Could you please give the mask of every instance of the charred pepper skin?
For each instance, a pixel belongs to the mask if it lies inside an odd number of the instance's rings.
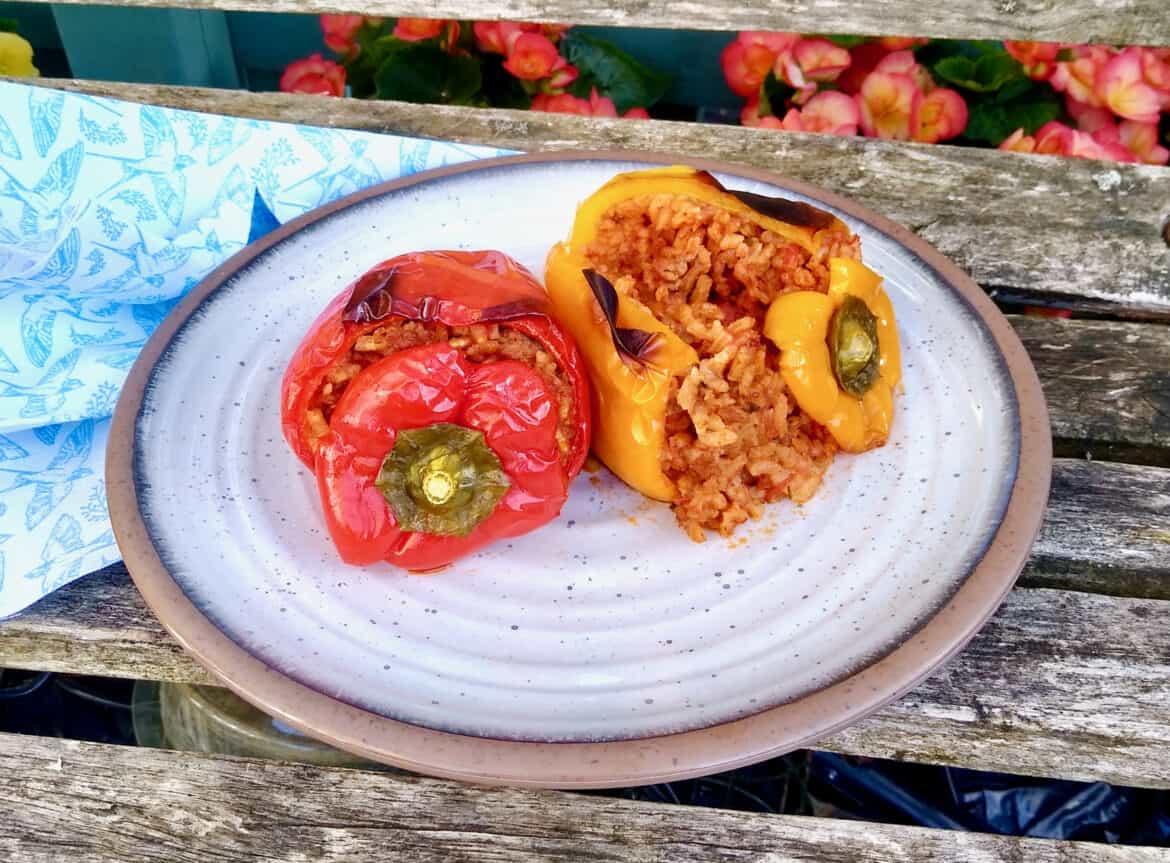
[[[335,298],[311,328],[291,360],[282,385],[282,430],[292,450],[314,470],[329,532],[343,560],[359,566],[384,561],[414,571],[435,570],[498,539],[521,535],[554,519],[563,506],[571,480],[582,468],[591,440],[590,396],[582,358],[572,340],[549,315],[546,292],[524,268],[497,252],[427,252],[398,256],[374,267]],[[393,352],[355,373],[334,407],[323,433],[306,420],[331,370],[346,359],[357,340],[393,317],[459,326],[498,323],[529,336],[551,355],[570,384],[574,420],[570,441],[558,440],[558,397],[537,371],[515,360],[470,361],[446,340]]]
[[[697,353],[635,297],[615,294],[613,287],[590,268],[587,252],[606,213],[621,202],[648,195],[672,194],[719,207],[747,219],[813,254],[824,247],[825,237],[849,230],[836,216],[805,203],[726,189],[710,174],[683,165],[630,172],[613,178],[579,206],[569,239],[553,248],[547,260],[546,281],[557,317],[572,333],[586,359],[594,388],[594,451],[603,462],[626,483],[647,496],[664,501],[673,501],[678,491],[659,465],[665,442],[665,417],[673,379],[687,373],[699,360]],[[612,292],[610,308],[602,301]]]

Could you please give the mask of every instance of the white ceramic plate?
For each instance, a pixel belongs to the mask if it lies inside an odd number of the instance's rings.
[[[994,544],[1016,490],[1026,423],[1021,422],[1019,376],[1004,356],[1005,324],[986,300],[955,288],[955,277],[879,219],[826,194],[804,193],[725,169],[714,172],[729,187],[810,200],[838,213],[861,237],[865,263],[883,275],[898,318],[905,375],[888,446],[860,456],[838,455],[817,497],[802,507],[781,501],[729,539],[690,543],[666,506],[643,499],[605,472],[578,477],[561,517],[533,534],[494,546],[432,577],[411,576],[384,564],[358,569],[340,563],[325,530],[312,477],[280,437],[278,392],[285,364],[311,322],[342,286],[385,257],[421,249],[500,249],[541,275],[547,249],[567,235],[576,204],[614,174],[640,165],[596,158],[544,157],[450,170],[412,180],[302,219],[226,264],[171,320],[137,371],[135,416],[120,405],[121,433],[111,444],[133,454],[111,468],[111,507],[134,578],[169,578],[203,622],[284,679],[366,715],[463,736],[518,741],[626,741],[699,730],[792,703],[851,678],[919,633],[959,591]],[[965,620],[963,639],[989,614],[1016,575],[1039,520],[1039,512],[1016,536],[1010,558]],[[222,658],[202,657],[247,697],[251,687]],[[189,644],[194,635],[158,601],[155,610]],[[334,736],[286,707],[287,717],[321,736]],[[163,566],[154,570],[133,560],[154,553]]]

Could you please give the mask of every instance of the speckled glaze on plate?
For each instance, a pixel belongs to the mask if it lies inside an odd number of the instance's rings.
[[[229,687],[275,716],[340,747],[423,772],[474,780],[563,787],[629,785],[714,772],[790,750],[840,728],[903,692],[963,645],[997,607],[1023,565],[1042,516],[1052,464],[1047,414],[1035,373],[1009,325],[977,286],[928,245],[895,224],[833,194],[748,169],[692,159],[731,187],[809,200],[838,213],[861,236],[864,260],[883,276],[899,317],[905,387],[889,445],[860,457],[839,455],[816,498],[801,508],[782,501],[731,539],[691,544],[665,506],[642,499],[604,472],[579,477],[561,518],[531,535],[493,547],[432,577],[409,576],[384,564],[359,570],[340,564],[324,530],[311,477],[280,439],[278,389],[287,360],[311,321],[344,284],[378,261],[405,251],[430,248],[499,248],[541,274],[547,249],[567,234],[576,204],[615,173],[670,158],[588,153],[518,157],[445,169],[385,184],[298,219],[233,257],[193,292],[161,327],[132,371],[116,412],[106,464],[111,513],[127,566],[150,606],[177,639]]]

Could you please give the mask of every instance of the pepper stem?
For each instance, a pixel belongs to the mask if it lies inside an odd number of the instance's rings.
[[[402,530],[440,535],[466,535],[492,513],[509,488],[510,483],[497,456],[487,445],[482,432],[448,423],[438,423],[427,427],[400,431],[393,448],[385,457],[374,484],[387,502]]]
[[[448,502],[455,493],[457,486],[455,477],[450,473],[435,465],[443,459],[439,459],[427,466],[422,472],[422,490],[428,502],[436,506],[440,506]]]
[[[876,319],[863,300],[849,294],[831,318],[828,339],[828,344],[834,372],[841,389],[859,398],[869,390],[880,376],[880,354],[876,323]]]

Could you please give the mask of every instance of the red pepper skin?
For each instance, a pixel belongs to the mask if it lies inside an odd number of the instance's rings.
[[[522,266],[498,252],[413,252],[379,263],[337,295],[315,321],[293,355],[282,381],[282,430],[287,441],[301,461],[311,468],[315,465],[315,447],[305,423],[305,417],[331,368],[348,355],[357,339],[381,325],[386,317],[397,316],[414,320],[433,320],[454,327],[480,322],[500,322],[538,341],[554,358],[573,386],[573,397],[577,407],[576,431],[567,463],[569,479],[578,474],[587,456],[591,438],[590,387],[583,359],[571,337],[548,315],[546,291]],[[388,274],[393,274],[393,302],[383,316],[366,320],[347,319],[347,308]]]
[[[583,466],[591,438],[590,390],[582,358],[571,338],[548,316],[545,290],[527,271],[498,252],[428,252],[405,255],[383,262],[342,291],[315,321],[292,358],[282,384],[282,430],[294,453],[314,470],[330,534],[343,560],[359,566],[385,561],[416,572],[439,568],[496,540],[526,533],[556,517],[563,505],[570,482]],[[481,431],[511,484],[494,510],[464,537],[402,530],[374,482],[400,431],[438,423],[452,423]],[[522,363],[506,360],[475,364],[445,342],[397,351],[355,374],[334,408],[326,435],[314,439],[305,418],[331,369],[348,356],[356,340],[394,316],[458,326],[497,322],[532,338],[551,354],[572,386],[575,412],[571,448],[563,460],[556,441],[558,401],[538,373]]]
[[[512,361],[471,364],[445,342],[400,351],[364,369],[354,379],[334,410],[330,432],[323,437],[316,456],[316,473],[329,531],[344,561],[361,566],[383,560],[411,570],[430,570],[444,565],[498,539],[523,534],[553,519],[560,511],[568,492],[568,479],[560,461],[556,439],[557,413],[554,398],[539,375],[524,364]],[[391,508],[373,484],[387,452],[393,447],[398,431],[444,422],[481,430],[512,484],[492,513],[466,536],[440,536],[399,530]]]

